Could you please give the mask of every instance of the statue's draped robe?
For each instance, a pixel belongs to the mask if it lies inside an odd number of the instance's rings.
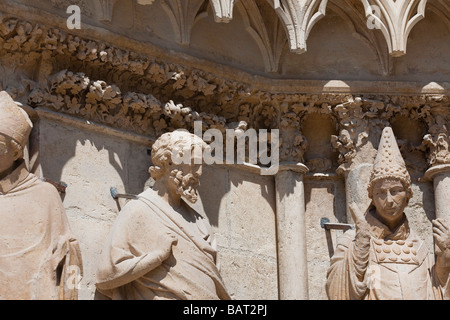
[[[28,171],[23,163],[0,182],[0,299],[17,300],[36,300],[77,299],[77,286],[82,274],[82,264],[78,241],[72,235],[61,199],[56,189],[50,184],[42,181]]]
[[[99,292],[112,299],[126,299],[130,300],[149,299],[211,300],[220,299],[230,299],[216,265],[216,251],[213,246],[209,222],[194,211],[185,216],[177,212],[150,188],[139,195],[139,200],[130,200],[121,211],[110,233],[102,254],[97,275],[97,287]],[[145,257],[157,252],[158,237],[168,233],[175,235],[178,241],[172,248],[172,253],[169,258],[150,271],[138,276],[131,271],[138,269]]]
[[[350,300],[360,299],[369,300],[392,300],[396,299],[415,300],[439,300],[443,298],[443,286],[439,282],[435,272],[434,257],[429,252],[425,245],[409,227],[406,217],[398,228],[393,232],[376,218],[373,207],[367,212],[367,220],[370,226],[371,239],[367,270],[360,280],[357,275],[354,250],[355,230],[349,230],[341,237],[331,261],[327,276],[326,290],[329,299],[335,300],[339,299]]]

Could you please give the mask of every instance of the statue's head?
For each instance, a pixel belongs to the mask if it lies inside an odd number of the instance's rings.
[[[385,221],[399,221],[403,216],[403,211],[412,197],[411,180],[404,161],[402,157],[392,130],[390,127],[385,127],[383,131],[377,155],[374,164],[368,187],[369,196],[377,210],[377,214]]]
[[[22,158],[24,149],[28,141],[29,136],[33,126],[31,121],[25,111],[17,105],[7,92],[3,91],[0,94],[0,173],[4,172],[12,167],[15,161]]]
[[[190,202],[194,203],[198,200],[197,189],[199,185],[199,178],[202,173],[202,156],[203,152],[208,146],[201,138],[184,130],[178,130],[161,135],[155,142],[152,147],[152,160],[153,166],[150,167],[149,172],[156,182],[166,177],[169,189],[175,189],[178,194],[184,197]]]

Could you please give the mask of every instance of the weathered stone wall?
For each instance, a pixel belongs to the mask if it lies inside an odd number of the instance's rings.
[[[148,174],[150,145],[161,133],[181,128],[193,131],[193,120],[202,120],[205,128],[236,129],[242,120],[249,129],[281,129],[281,161],[307,164],[309,171],[304,177],[305,221],[309,299],[326,299],[324,286],[330,257],[342,231],[331,231],[331,240],[320,225],[321,217],[334,222],[353,223],[347,211],[348,200],[366,203],[365,176],[359,169],[371,167],[381,131],[385,125],[392,125],[412,178],[414,195],[406,212],[412,226],[432,251],[431,221],[435,216],[433,182],[422,179],[428,167],[450,163],[448,130],[450,98],[450,9],[444,1],[428,0],[424,18],[413,27],[409,35],[406,55],[396,57],[389,54],[386,40],[378,31],[367,29],[361,2],[356,0],[330,0],[324,17],[313,25],[307,41],[307,48],[292,50],[292,42],[277,13],[267,1],[240,0],[235,4],[232,20],[220,24],[209,1],[189,0],[191,6],[182,7],[181,1],[155,0],[152,5],[141,6],[135,1],[74,1],[82,10],[82,29],[67,30],[65,9],[72,1],[0,0],[0,86],[25,105],[36,123],[31,144],[31,167],[38,175],[68,184],[66,194],[62,195],[72,229],[80,241],[85,269],[80,291],[80,299],[94,299],[96,260],[111,226],[125,200],[114,201],[109,193],[112,186],[120,192],[136,194],[152,184]],[[276,185],[274,176],[262,176],[245,166],[215,166],[205,166],[199,191],[198,211],[208,217],[215,231],[222,275],[233,299],[278,299],[280,290],[277,227]],[[176,3],[182,8],[184,21],[174,16]]]
[[[149,146],[120,132],[109,131],[94,124],[89,125],[78,120],[64,118],[45,112],[40,112],[40,119],[33,133],[35,142],[39,142],[38,150],[33,146],[34,152],[38,152],[39,166],[34,165],[37,169],[37,174],[53,181],[67,184],[66,192],[62,197],[73,233],[80,240],[84,266],[84,274],[80,290],[80,299],[93,299],[95,292],[95,282],[96,262],[111,227],[115,220],[120,208],[124,206],[127,200],[123,199],[115,202],[110,193],[111,186],[118,189],[119,193],[138,194],[153,183],[147,171],[151,164]],[[245,171],[220,167],[205,166],[199,190],[200,200],[193,206],[200,213],[207,217],[214,228],[222,273],[228,289],[234,299],[277,299],[277,270],[276,257],[274,191],[273,178],[255,176]]]

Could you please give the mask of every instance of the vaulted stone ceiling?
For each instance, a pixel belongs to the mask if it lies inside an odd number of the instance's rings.
[[[332,6],[336,6],[343,11],[350,12],[349,18],[356,20],[363,18],[367,18],[366,24],[368,29],[379,29],[385,38],[391,55],[400,56],[406,53],[406,47],[408,36],[413,27],[425,16],[425,8],[428,0],[365,0],[353,1],[305,0],[266,0],[276,12],[287,34],[290,50],[297,53],[304,53],[307,49],[306,41],[311,30],[317,22],[326,15],[328,3]],[[180,41],[187,41],[189,36],[189,29],[200,9],[204,6],[205,0],[162,0],[162,5],[166,10],[175,28],[180,30]],[[214,12],[216,22],[229,22],[233,17],[233,10],[235,6],[246,12],[249,18],[255,22],[253,26],[258,29],[260,36],[263,30],[267,25],[259,8],[263,0],[256,1],[252,0],[210,0],[211,5]],[[441,0],[436,2],[437,6],[448,11],[450,5]],[[104,5],[109,11],[116,0],[103,1]],[[137,4],[150,5],[155,1],[141,0]],[[359,12],[353,9],[358,7],[358,1],[363,6],[364,12]]]
[[[288,51],[301,55],[308,51],[308,42],[311,32],[320,20],[331,14],[338,15],[346,24],[351,33],[370,47],[377,57],[381,74],[388,75],[392,68],[392,58],[406,55],[409,35],[418,22],[424,19],[426,9],[431,11],[442,20],[445,25],[450,26],[450,4],[444,0],[255,0],[136,0],[137,10],[143,10],[147,7],[158,5],[162,7],[174,33],[175,40],[179,45],[186,46],[190,44],[194,25],[207,16],[212,12],[215,22],[224,24],[233,22],[237,14],[243,22],[241,25],[242,31],[248,33],[256,44],[262,56],[265,72],[270,73],[279,72],[281,60],[284,52]],[[119,2],[115,0],[96,0],[97,12],[97,18],[104,23],[112,22],[114,9]],[[223,37],[219,32],[216,37]]]

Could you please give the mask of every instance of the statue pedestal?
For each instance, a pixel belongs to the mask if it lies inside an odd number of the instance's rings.
[[[275,178],[276,192],[276,216],[278,259],[279,297],[282,300],[303,300],[308,299],[308,282],[307,259],[306,234],[305,221],[305,205],[303,175],[309,170],[304,164],[298,163],[282,163]]]

